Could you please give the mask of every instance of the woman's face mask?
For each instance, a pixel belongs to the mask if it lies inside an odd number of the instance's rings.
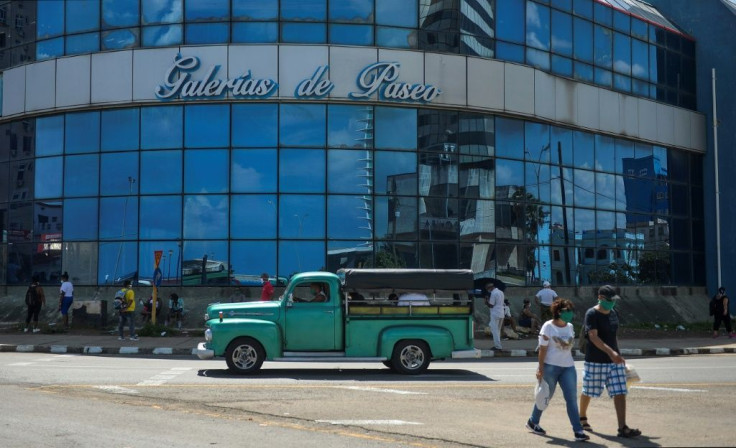
[[[566,323],[570,323],[573,319],[574,314],[572,310],[565,310],[560,313],[560,319]]]
[[[601,308],[602,308],[607,311],[611,311],[615,306],[615,301],[601,300],[598,301],[598,302]]]

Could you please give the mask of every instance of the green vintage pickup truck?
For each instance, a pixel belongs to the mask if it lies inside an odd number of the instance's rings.
[[[205,316],[205,342],[199,344],[196,353],[202,359],[224,356],[230,370],[241,375],[258,371],[264,361],[304,361],[319,362],[332,361],[381,362],[388,367],[403,374],[417,374],[426,370],[431,360],[449,358],[478,358],[481,352],[473,347],[473,302],[469,294],[473,287],[472,270],[366,269],[342,269],[335,274],[324,272],[308,272],[295,275],[286,287],[284,295],[275,301],[215,304],[210,305]]]

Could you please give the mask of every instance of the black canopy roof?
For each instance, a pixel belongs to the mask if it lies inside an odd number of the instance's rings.
[[[407,269],[341,269],[336,272],[346,289],[391,289],[414,290],[473,290],[473,272],[469,270]]]

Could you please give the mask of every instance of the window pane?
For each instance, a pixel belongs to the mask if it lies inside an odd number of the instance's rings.
[[[85,34],[70,36],[66,38],[66,54],[70,55],[87,53],[99,51],[99,33],[88,33],[90,34]]]
[[[326,112],[325,105],[282,104],[280,118],[280,144],[290,146],[325,146]]]
[[[576,131],[574,133],[574,163],[576,167],[590,169],[591,171],[594,167],[594,138],[592,134]]]
[[[614,33],[614,62],[613,67],[615,71],[627,75],[631,75],[632,71],[631,62],[631,40],[628,36],[618,33]]]
[[[416,48],[417,46],[416,32],[410,29],[400,28],[376,27],[376,45],[381,47],[398,48]]]
[[[274,149],[251,149],[247,150],[233,150],[231,153],[232,162],[231,179],[231,192],[236,193],[273,192],[277,191],[277,178],[275,174],[277,169],[277,151]]]
[[[276,238],[276,195],[233,195],[231,201],[230,230],[231,238],[257,239],[260,238]]]
[[[75,240],[93,240],[97,239],[98,227],[98,200],[95,198],[87,198],[83,199],[69,199],[64,201],[64,217],[63,221],[64,233],[64,238],[66,241]]]
[[[641,41],[632,38],[632,76],[646,80],[649,80],[649,68],[648,45]]]
[[[139,46],[139,30],[136,28],[132,29],[128,29],[111,31],[103,33],[102,40],[103,50],[109,50],[130,48]]]
[[[613,138],[596,134],[595,139],[595,154],[596,160],[595,169],[597,170],[611,172],[615,172],[615,160],[614,143]]]
[[[408,240],[417,239],[417,227],[418,223],[417,216],[417,197],[393,196],[389,197],[381,196],[375,198],[374,205],[374,215],[375,237],[385,239],[395,240],[400,239]]]
[[[146,224],[141,227],[140,239],[177,239],[181,237],[182,214],[182,196],[143,196],[140,199],[140,221]],[[167,211],[162,214],[162,210]]]
[[[56,262],[48,263],[49,268],[44,272],[69,272],[75,285],[97,285],[98,247],[97,243],[88,243],[66,242],[63,245],[63,251],[60,251],[63,264]],[[57,271],[50,266],[52,264],[61,267]],[[50,274],[47,281],[51,282]]]
[[[217,147],[225,147],[229,145],[230,127],[229,105],[194,105],[185,107],[185,147],[190,148]]]
[[[507,119],[498,117],[496,120],[496,155],[502,157],[516,158],[519,159],[524,157],[524,122],[520,120]]]
[[[43,1],[41,2],[37,2],[37,37],[42,38],[64,34],[64,2],[52,1]]]
[[[619,174],[625,174],[624,167],[628,160],[634,159],[634,144],[629,141],[621,139],[616,139],[615,144],[615,172]]]
[[[182,189],[182,150],[172,150],[170,151],[159,151],[145,152],[141,154],[140,191],[142,194],[181,193]]]
[[[496,165],[496,188],[497,199],[511,199],[517,190],[524,185],[524,166],[523,162],[498,159]]]
[[[101,127],[102,131],[101,140],[101,151],[113,151],[136,150],[139,146],[139,108],[131,108],[129,109],[123,109],[104,111],[101,112]]]
[[[344,268],[356,268],[369,267],[373,266],[373,243],[364,241],[332,241],[328,241],[327,262],[327,270],[330,272],[335,272],[339,269]]]
[[[102,17],[103,28],[135,26],[139,24],[140,18],[139,3],[136,1],[102,0]]]
[[[49,58],[61,56],[64,54],[64,38],[57,38],[38,42],[36,46],[36,59],[39,60],[49,59]]]
[[[138,198],[134,196],[132,197],[124,197],[104,198],[100,199],[100,233],[99,238],[102,240],[129,240],[138,238]]]
[[[372,191],[372,155],[370,151],[358,151],[332,150],[328,152],[328,172],[327,177],[328,191],[332,193],[359,193],[370,194]]]
[[[611,27],[613,22],[613,10],[610,6],[599,3],[594,3],[594,12],[595,22]]]
[[[552,11],[551,18],[551,48],[553,52],[564,55],[571,56],[573,49],[572,17],[568,14],[557,11]]]
[[[418,18],[417,4],[416,0],[406,0],[399,2],[391,0],[376,0],[376,24],[381,25],[408,27],[417,28]]]
[[[279,257],[279,268],[278,266],[279,277],[289,277],[296,273],[310,271],[317,271],[325,268],[325,244],[321,241],[317,242],[301,241],[280,241],[278,245]]]
[[[74,33],[91,30],[99,29],[100,10],[99,12],[100,3],[99,0],[76,0],[65,2],[66,8],[65,14],[66,28],[65,33]]]
[[[281,42],[298,43],[325,43],[327,39],[326,36],[326,27],[324,24],[306,23],[291,23],[287,22],[281,24],[282,28]]]
[[[278,19],[278,0],[260,0],[255,2],[251,0],[232,0],[232,17],[236,20],[273,20]]]
[[[165,25],[163,26],[151,26],[143,28],[143,46],[151,46],[155,47],[162,46],[168,46],[182,43],[182,25]]]
[[[552,72],[564,76],[569,77],[573,77],[573,64],[571,59],[553,55],[551,59]]]
[[[281,0],[281,16],[282,20],[304,20],[325,21],[326,17],[326,0]]]
[[[344,21],[358,23],[369,23],[373,21],[373,0],[355,0],[350,2],[341,2],[331,1],[329,4],[329,21]]]
[[[308,239],[320,239],[325,237],[325,200],[324,196],[314,195],[281,195],[279,202],[279,238],[285,238]]]
[[[232,106],[232,120],[233,124],[232,129],[232,147],[273,147],[277,146],[278,114],[278,106],[267,104],[250,104],[244,105],[236,104]]]
[[[230,276],[230,268],[228,260],[228,245],[226,241],[186,241],[183,247],[182,276],[182,285],[229,285],[233,282]],[[205,254],[207,258],[205,262]]]
[[[139,275],[141,280],[153,281],[154,263],[155,251],[159,250],[163,252],[160,261],[159,267],[162,272],[162,286],[179,284],[179,271],[178,267],[181,262],[181,247],[179,243],[174,241],[155,241],[153,242],[143,242],[139,243]],[[159,289],[159,296],[158,300],[165,300],[165,297]]]
[[[134,153],[129,152],[123,153],[102,154],[101,158],[100,189],[101,195],[118,195],[137,194],[138,190],[138,183],[134,180],[138,179],[138,172],[139,156],[137,152]]]
[[[191,195],[184,198],[184,238],[202,239],[207,238],[228,238],[228,227],[222,223],[227,223],[229,211],[228,197],[223,195]]]
[[[616,210],[615,184],[617,180],[615,176],[608,174],[596,173],[596,206],[598,209],[611,210]],[[614,229],[616,223],[614,223],[607,227],[600,227],[598,228]]]
[[[402,153],[383,151],[375,151],[375,192],[385,194],[417,195],[417,161],[415,153]]]
[[[330,43],[349,45],[373,45],[373,25],[358,25],[332,24],[329,29],[329,39]]]
[[[64,171],[64,195],[67,197],[98,195],[99,173],[99,155],[84,155],[82,156],[69,156],[65,158]]]
[[[581,60],[589,62],[593,62],[593,27],[591,23],[583,19],[575,18],[574,21],[574,54],[575,58]]]
[[[573,10],[574,14],[580,15],[587,18],[592,19],[593,17],[593,2],[586,0],[573,0]]]
[[[255,22],[251,23],[232,23],[232,43],[274,43],[278,41],[278,23],[272,22]]]
[[[497,38],[511,42],[524,43],[524,30],[521,24],[524,23],[524,2],[520,0],[508,0],[497,2],[496,6],[497,22]]]
[[[526,45],[543,50],[550,50],[550,12],[549,8],[532,2],[527,2],[526,11]]]
[[[541,51],[530,48],[527,48],[526,53],[526,60],[528,64],[532,66],[546,71],[550,71],[550,54],[546,52]]]
[[[372,206],[372,201],[362,196],[338,196],[332,195],[327,198],[328,226],[328,239],[339,239],[343,238],[372,240],[372,216],[370,211]]]
[[[64,134],[64,116],[62,115],[48,117],[36,119],[36,156],[55,155],[62,154],[63,150]]]
[[[178,148],[182,147],[182,108],[178,106],[162,106],[158,107],[145,107],[141,109],[141,149]]]
[[[276,277],[276,241],[232,241],[230,245],[231,263],[235,280],[242,285],[249,285],[259,280],[261,274],[264,272],[268,273],[270,277]]]
[[[372,113],[372,109],[359,106],[349,106],[331,105],[328,109],[328,146],[342,148],[370,148],[373,146]]]
[[[229,39],[229,24],[225,23],[201,23],[186,25],[186,36],[185,43],[190,44],[226,43]]]
[[[228,174],[229,169],[228,150],[190,150],[185,152],[184,193],[223,193],[227,192],[229,183]]]
[[[279,191],[284,192],[305,192],[316,193],[325,191],[325,150],[282,149],[279,154]]]
[[[612,32],[610,29],[595,25],[595,38],[594,61],[596,65],[607,68],[612,68],[612,45],[613,39]]]
[[[120,285],[124,280],[128,279],[133,280],[137,274],[138,270],[137,257],[137,243],[133,242],[112,242],[108,243],[100,243],[99,247],[98,284]]]
[[[458,137],[459,151],[462,154],[466,154],[482,156],[493,156],[495,153],[495,122],[493,116],[483,114],[461,113],[459,119],[459,133]]]
[[[143,1],[143,24],[160,23],[177,23],[182,21],[182,0],[160,0],[158,1]]]
[[[35,168],[36,172],[34,192],[36,198],[53,198],[62,196],[62,187],[63,157],[51,157],[49,158],[40,158],[36,160]]]
[[[575,206],[581,206],[593,208],[595,207],[595,177],[593,172],[584,170],[574,170],[574,202]]]
[[[80,153],[95,152],[99,151],[100,139],[100,112],[85,112],[83,113],[66,114],[65,131],[65,151],[67,154],[74,153]]]
[[[225,19],[229,17],[230,0],[217,0],[195,1],[189,1],[185,3],[185,21],[212,20]]]
[[[416,110],[390,107],[380,107],[378,105],[375,109],[375,147],[385,149],[399,149],[416,150],[417,146],[417,115]],[[397,127],[395,123],[402,123],[402,127]]]

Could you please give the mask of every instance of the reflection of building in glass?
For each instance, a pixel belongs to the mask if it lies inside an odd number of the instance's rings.
[[[493,0],[421,0],[420,5],[420,31],[419,45],[421,49],[456,52],[459,47],[461,53],[493,58],[494,17]]]
[[[623,158],[624,186],[626,194],[626,221],[628,230],[644,235],[644,242],[647,249],[669,247],[669,224],[662,216],[669,214],[670,208],[668,186],[666,182],[668,174],[667,169],[656,155],[640,158]]]

